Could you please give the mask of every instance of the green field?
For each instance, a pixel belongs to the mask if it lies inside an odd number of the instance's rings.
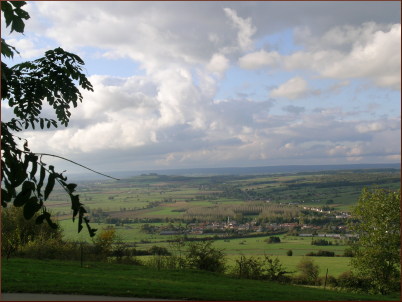
[[[113,226],[121,240],[139,250],[146,250],[155,245],[169,248],[168,240],[173,240],[174,236],[160,235],[160,230],[171,227],[184,227],[193,222],[220,222],[230,220],[285,222],[299,221],[300,225],[312,220],[327,219],[329,223],[328,229],[318,229],[318,233],[332,233],[332,228],[345,225],[347,221],[330,218],[320,213],[303,210],[304,207],[330,207],[334,213],[350,210],[356,203],[363,187],[377,186],[390,189],[400,188],[400,170],[387,169],[385,170],[367,170],[261,175],[236,176],[232,175],[196,177],[153,175],[145,175],[117,181],[82,182],[78,186],[78,192],[89,213],[92,227],[100,229]],[[269,236],[251,237],[243,234],[244,238],[222,238],[213,234],[187,235],[198,239],[216,236],[214,245],[224,250],[230,266],[239,255],[254,256],[272,255],[277,256],[289,271],[295,271],[296,265],[305,254],[320,250],[333,251],[337,257],[312,257],[319,266],[323,275],[328,268],[329,274],[336,276],[349,269],[349,258],[341,257],[347,247],[345,241],[328,239],[334,243],[330,246],[311,246],[311,237],[301,237],[281,235],[281,244],[267,244],[264,240]],[[47,206],[58,218],[66,239],[77,241],[91,241],[85,230],[77,235],[77,222],[71,222],[71,212],[66,194],[58,187],[52,194]],[[146,233],[140,230],[145,223],[159,229],[152,233]],[[293,256],[286,256],[287,250],[292,250]],[[299,230],[310,234],[313,230]]]
[[[128,265],[101,263],[85,263],[84,267],[80,267],[80,263],[76,262],[20,259],[2,260],[2,292],[57,293],[103,295],[180,300],[239,301],[390,301],[399,301],[399,296],[377,296],[365,294],[356,294],[298,286],[286,285],[271,282],[239,279],[203,271],[188,271],[154,270],[148,267]]]

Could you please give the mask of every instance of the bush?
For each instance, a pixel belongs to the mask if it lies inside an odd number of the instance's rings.
[[[346,257],[354,257],[355,254],[354,253],[352,249],[350,248],[348,248],[344,250],[344,252],[343,256]]]
[[[268,238],[265,240],[267,243],[279,243],[281,242],[280,237],[274,236],[272,236]]]
[[[284,269],[278,258],[273,259],[266,255],[265,255],[264,259],[251,257],[247,258],[248,257],[242,255],[239,260],[238,258],[232,272],[237,278],[254,279],[261,279],[275,281],[288,281],[284,275],[287,273]]]
[[[333,257],[335,256],[335,252],[329,251],[319,250],[319,251],[315,253],[313,252],[307,253],[306,256],[318,256],[329,257]]]
[[[50,239],[42,238],[44,239],[38,239],[34,241],[29,242],[25,245],[20,248],[18,255],[23,257],[39,259],[49,259],[72,260],[76,260],[80,259],[80,248],[78,244],[73,242],[65,242],[59,239],[54,238]]]
[[[296,283],[305,284],[315,285],[317,283],[319,274],[319,266],[315,264],[313,260],[309,259],[310,258],[303,257],[297,265],[297,269],[300,271],[300,275],[295,278]]]
[[[261,279],[263,271],[262,270],[263,263],[260,258],[256,258],[252,257],[247,258],[247,257],[242,255],[240,258],[235,260],[236,262],[233,270],[233,274],[238,278],[253,279]]]
[[[368,290],[370,286],[368,280],[366,280],[356,275],[351,271],[349,271],[342,273],[338,278],[338,287],[346,289],[351,289],[357,291],[368,291]]]
[[[167,256],[172,254],[166,249],[168,248],[156,246],[152,246],[148,251],[150,255],[163,255]]]
[[[57,225],[57,229],[51,228],[47,223],[37,224],[35,223],[36,219],[39,215],[37,212],[31,219],[26,220],[23,215],[23,207],[17,207],[11,206],[2,209],[1,214],[1,254],[6,256],[8,258],[13,254],[18,254],[23,249],[25,249],[24,253],[28,254],[28,248],[25,248],[26,244],[35,245],[35,250],[42,248],[47,249],[48,244],[45,242],[48,240],[52,240],[61,241],[62,235],[61,228]]]
[[[293,255],[293,251],[292,250],[288,250],[287,252],[287,256],[292,256]]]
[[[209,271],[214,272],[224,272],[225,268],[225,256],[222,250],[212,247],[213,241],[201,241],[197,242],[192,242],[188,244],[187,251],[186,262],[190,268]]]
[[[324,239],[315,239],[317,240],[312,240],[311,244],[314,245],[321,246],[325,246],[332,245],[332,242]]]

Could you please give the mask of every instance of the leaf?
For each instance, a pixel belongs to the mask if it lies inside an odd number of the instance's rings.
[[[32,161],[32,167],[30,175],[30,177],[32,180],[35,176],[37,171],[37,156],[35,160],[35,157],[34,157]]]
[[[38,216],[35,221],[36,224],[42,224],[46,216],[44,215],[46,214],[42,214]]]
[[[51,220],[50,215],[50,214],[46,212],[46,214],[49,214],[45,216],[45,218],[49,226],[53,229],[57,229],[58,227],[58,225]]]
[[[38,202],[38,198],[34,196],[33,196],[26,202],[24,206],[23,213],[24,217],[28,220],[32,218],[37,211],[40,210],[41,206]]]
[[[66,186],[69,192],[69,193],[73,193],[74,192],[76,187],[77,187],[77,184],[71,183]]]
[[[20,207],[24,205],[28,200],[30,198],[31,192],[30,190],[24,190],[17,194],[16,198],[15,198],[13,203],[15,207]]]
[[[46,173],[46,169],[41,165],[40,172],[40,176],[39,183],[37,185],[37,191],[39,196],[41,195],[40,191],[44,181]]]
[[[55,175],[54,173],[50,173],[48,179],[47,185],[46,185],[44,194],[44,198],[46,201],[52,191],[54,187],[55,183]]]
[[[1,196],[2,204],[6,204],[4,203],[11,201],[11,197],[12,197],[8,190],[7,190],[3,188],[1,188]]]
[[[73,211],[73,222],[76,215],[77,215],[80,208],[81,204],[79,201],[79,195],[70,195],[71,202],[72,206],[71,208]]]
[[[94,229],[90,227],[89,223],[89,219],[86,217],[84,217],[84,220],[86,224],[88,231],[90,235],[90,237],[94,237],[96,234],[97,229]]]

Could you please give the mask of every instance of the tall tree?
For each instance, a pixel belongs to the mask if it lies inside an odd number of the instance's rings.
[[[357,205],[353,212],[354,222],[350,229],[357,234],[359,238],[352,246],[355,256],[352,260],[352,264],[359,274],[369,280],[374,291],[382,293],[386,293],[393,290],[393,286],[400,283],[400,279],[401,223],[400,190],[395,192],[382,189],[375,189],[371,191],[364,189],[360,197]]]
[[[79,87],[93,92],[93,87],[82,71],[83,61],[79,56],[65,51],[61,47],[47,51],[44,56],[36,60],[24,62],[10,67],[1,60],[1,94],[2,102],[7,102],[10,108],[12,108],[15,116],[9,121],[1,123],[1,180],[2,186],[1,203],[4,208],[11,202],[17,207],[23,207],[23,212],[26,219],[32,218],[38,212],[42,213],[36,218],[36,223],[41,224],[45,219],[51,227],[57,228],[46,208],[45,203],[57,182],[63,187],[70,197],[73,214],[73,220],[78,216],[78,232],[82,230],[84,221],[91,236],[95,236],[95,229],[91,228],[84,208],[75,192],[76,184],[66,182],[67,178],[61,173],[57,173],[52,165],[47,165],[42,159],[43,154],[36,154],[30,151],[27,141],[15,134],[25,129],[38,127],[42,129],[56,127],[60,124],[67,126],[71,115],[70,110],[71,106],[76,107],[82,99]],[[22,7],[27,3],[23,1],[1,1],[1,9],[6,25],[13,32],[24,33],[25,21],[31,17]],[[18,51],[1,37],[1,54],[3,58],[12,59]],[[56,119],[43,118],[41,115],[42,106],[46,102],[52,107],[56,115]]]

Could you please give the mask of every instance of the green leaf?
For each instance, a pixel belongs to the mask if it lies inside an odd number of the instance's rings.
[[[55,183],[55,175],[54,173],[50,173],[48,179],[47,185],[46,185],[44,194],[44,198],[46,201],[52,191],[54,187]]]

